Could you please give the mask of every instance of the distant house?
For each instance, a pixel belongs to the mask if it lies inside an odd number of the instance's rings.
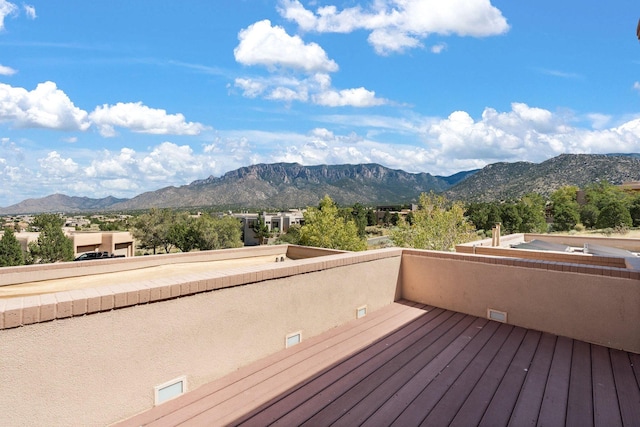
[[[243,213],[233,214],[233,216],[241,220],[242,226],[243,240],[244,246],[256,246],[260,243],[253,228],[257,225],[260,214],[264,219],[265,223],[270,231],[275,234],[286,233],[291,225],[297,224],[302,226],[304,222],[303,211],[299,210],[290,210],[292,211],[274,213],[262,212],[261,214],[255,213]]]

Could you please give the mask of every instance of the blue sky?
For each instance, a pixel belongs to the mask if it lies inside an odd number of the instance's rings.
[[[297,162],[305,165],[359,163],[375,163],[408,171],[447,175],[501,161],[542,161],[563,153],[640,152],[640,44],[634,35],[640,12],[636,0],[588,1],[390,0],[325,0],[109,1],[49,0],[21,2],[0,0],[0,207],[55,193],[96,198],[108,196],[129,197],[171,185],[178,186],[254,163]]]

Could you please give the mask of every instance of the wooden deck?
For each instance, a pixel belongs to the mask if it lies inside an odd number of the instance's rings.
[[[274,425],[343,426],[413,426],[417,425],[484,426],[568,425],[583,426],[640,426],[640,355],[499,323],[442,309],[401,301],[264,359],[124,422],[120,426],[229,425],[256,426]]]

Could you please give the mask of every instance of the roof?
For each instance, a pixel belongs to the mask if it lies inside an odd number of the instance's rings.
[[[508,425],[640,425],[640,355],[407,301],[400,301],[358,320],[346,324],[254,363],[233,373],[123,422],[120,426],[219,425],[335,425]]]

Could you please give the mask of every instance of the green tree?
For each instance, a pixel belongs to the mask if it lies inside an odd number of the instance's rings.
[[[588,228],[592,228],[596,227],[596,224],[598,220],[598,216],[600,215],[600,211],[597,206],[593,203],[588,203],[580,207],[580,221],[584,226]]]
[[[543,197],[537,194],[527,194],[518,201],[517,205],[522,221],[518,231],[522,233],[539,233],[547,231],[547,226],[545,212],[546,203]]]
[[[308,208],[304,215],[304,224],[300,229],[300,244],[308,246],[355,251],[366,250],[366,241],[359,236],[357,227],[353,219],[346,219],[340,215],[338,207],[327,194],[320,202],[318,208],[312,207]]]
[[[171,209],[165,209],[151,208],[149,212],[141,215],[134,219],[133,224],[133,234],[141,248],[153,250],[153,254],[157,254],[157,248],[162,247],[168,254],[173,246],[172,240],[170,236],[171,228],[175,220],[176,215]]]
[[[368,209],[367,212],[367,225],[370,226],[374,226],[378,225],[376,213],[374,209]]]
[[[298,224],[292,224],[284,234],[280,234],[278,238],[278,243],[286,243],[296,245],[300,244],[300,232],[301,226]]]
[[[516,204],[512,203],[506,203],[502,205],[501,210],[502,225],[501,230],[503,230],[505,234],[511,234],[519,232],[523,221],[521,217],[520,212]]]
[[[173,222],[170,226],[168,234],[168,238],[172,244],[182,252],[188,252],[198,248],[198,234],[196,224],[196,220],[187,213],[183,212],[176,214]]]
[[[578,188],[574,186],[566,186],[560,188],[551,194],[552,209],[553,217],[553,229],[559,231],[567,231],[572,229],[580,221],[579,206],[577,199],[577,194]]]
[[[472,241],[476,236],[473,227],[464,216],[465,210],[461,203],[451,203],[444,197],[432,192],[428,194],[424,193],[420,194],[420,208],[414,212],[412,225],[407,224],[406,221],[401,221],[397,229],[391,231],[391,238],[396,246],[425,249],[448,251],[453,250],[456,244]]]
[[[260,212],[256,223],[252,228],[259,243],[261,245],[270,237],[272,236],[272,233],[267,225],[263,216]]]
[[[632,226],[632,220],[629,209],[625,205],[623,201],[618,200],[614,200],[604,207],[601,211],[596,224],[596,227],[600,229],[611,228],[627,228]]]
[[[24,254],[12,228],[6,228],[2,237],[0,240],[0,267],[24,265],[25,261]]]
[[[243,243],[241,238],[242,234],[242,226],[240,220],[231,216],[224,216],[220,218],[215,218],[208,214],[204,214],[199,217],[196,222],[197,247],[201,250],[209,250],[242,247]]]
[[[366,227],[368,224],[368,219],[367,217],[369,210],[359,203],[353,205],[350,213],[352,218],[355,223],[358,230],[358,235],[362,238],[366,238]]]
[[[630,215],[632,219],[632,225],[635,227],[640,227],[640,196],[637,196],[631,203],[629,211],[630,211]]]
[[[36,216],[32,222],[32,226],[37,228],[40,234],[37,241],[28,244],[29,252],[27,258],[27,263],[38,263],[42,264],[73,260],[74,251],[72,238],[66,237],[62,229],[64,221],[59,215],[51,214],[41,214]]]

